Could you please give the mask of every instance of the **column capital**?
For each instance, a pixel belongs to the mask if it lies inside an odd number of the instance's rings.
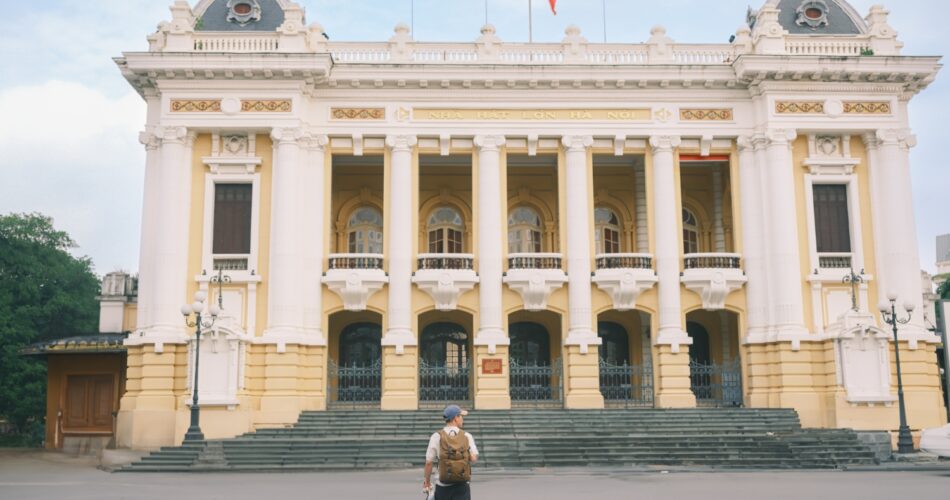
[[[750,151],[755,150],[755,137],[750,135],[751,136],[739,136],[736,140],[737,148],[739,152]]]
[[[916,136],[905,129],[879,129],[873,133],[877,143],[875,147],[886,145],[896,145],[904,149],[908,149],[915,147],[917,143]]]
[[[189,136],[194,136],[194,134],[189,134],[187,127],[157,127],[154,129],[154,134],[160,137],[161,144],[185,144],[189,141]]]
[[[317,134],[306,134],[301,138],[302,146],[306,149],[311,151],[320,152],[324,151],[324,149],[329,143],[329,139],[327,135]]]
[[[649,143],[652,148],[654,153],[661,152],[671,152],[681,144],[681,136],[663,135],[650,136]]]
[[[591,147],[593,144],[593,137],[589,135],[567,135],[562,137],[561,141],[563,146],[569,151],[576,151],[585,152],[587,148]]]
[[[502,135],[478,135],[474,137],[474,144],[482,151],[497,151],[506,144],[506,137]]]
[[[163,131],[158,128],[150,128],[140,132],[138,138],[140,143],[145,147],[146,151],[152,151],[161,147],[163,137],[162,136]]]
[[[270,136],[274,143],[277,145],[291,144],[296,143],[305,137],[304,131],[298,127],[276,127],[272,129]]]
[[[386,146],[395,152],[399,151],[403,151],[407,152],[412,150],[412,149],[417,143],[417,137],[414,135],[387,135],[385,141]]]
[[[792,143],[798,135],[795,129],[785,129],[777,128],[775,129],[769,129],[764,132],[765,140],[767,140],[769,146],[776,145],[784,145],[790,147]]]

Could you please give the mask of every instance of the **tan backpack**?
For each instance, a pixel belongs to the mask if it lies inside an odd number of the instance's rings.
[[[466,434],[461,431],[454,435],[449,435],[445,430],[439,431],[440,439],[439,466],[439,481],[445,484],[465,483],[471,480],[471,471],[469,441]]]

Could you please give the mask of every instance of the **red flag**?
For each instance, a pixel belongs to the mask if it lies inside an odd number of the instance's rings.
[[[556,6],[557,0],[549,0],[550,6],[553,14],[556,15]]]

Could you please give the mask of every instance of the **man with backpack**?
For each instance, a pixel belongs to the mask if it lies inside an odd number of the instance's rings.
[[[445,427],[431,436],[426,452],[424,491],[430,491],[432,486],[430,480],[434,461],[438,458],[439,477],[435,486],[435,500],[470,500],[471,464],[477,462],[478,452],[474,439],[470,433],[462,431],[463,418],[468,412],[455,405],[448,405],[443,412]]]

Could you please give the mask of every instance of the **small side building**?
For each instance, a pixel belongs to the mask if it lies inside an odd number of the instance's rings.
[[[49,449],[60,449],[73,453],[92,453],[103,448],[114,447],[116,419],[120,398],[125,391],[126,377],[126,349],[123,343],[136,321],[137,277],[123,272],[112,272],[104,277],[101,288],[99,332],[48,341],[31,345],[23,351],[24,355],[42,357],[48,364],[45,446]]]

